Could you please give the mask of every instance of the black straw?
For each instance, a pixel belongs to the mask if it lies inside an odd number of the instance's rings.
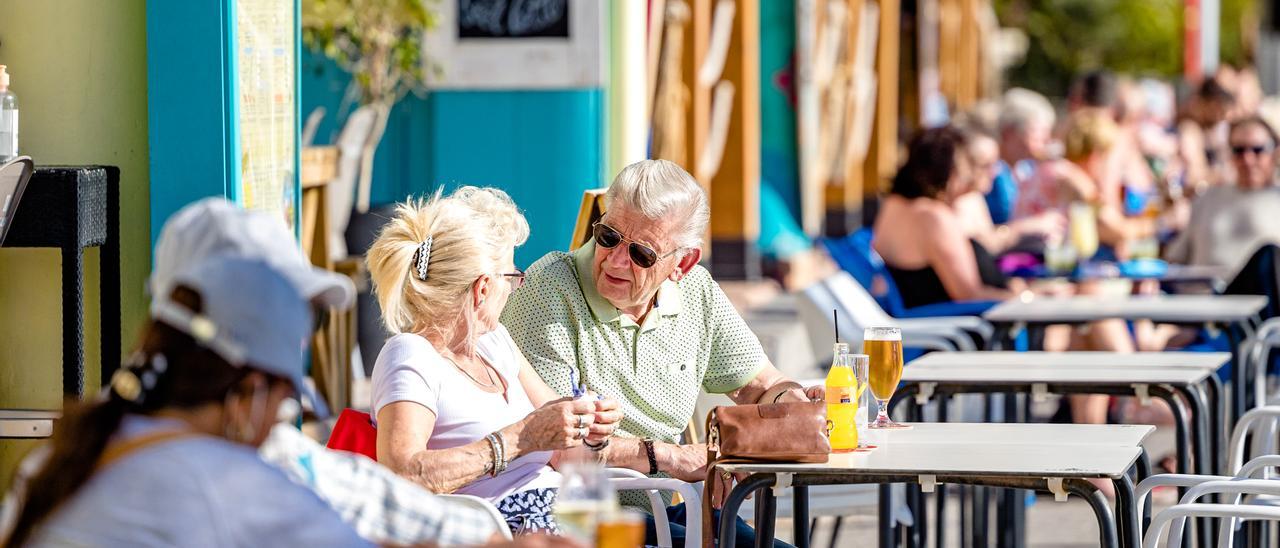
[[[833,309],[833,321],[835,328],[835,339],[837,344],[840,342],[839,337],[838,322],[837,309]]]

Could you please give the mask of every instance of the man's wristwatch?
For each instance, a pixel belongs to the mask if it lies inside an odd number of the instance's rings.
[[[659,472],[654,446],[654,439],[645,437],[641,441],[643,446],[649,463],[649,475],[653,475]]]

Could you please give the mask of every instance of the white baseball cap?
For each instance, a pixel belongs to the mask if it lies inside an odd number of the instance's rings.
[[[350,280],[345,276],[315,267],[303,256],[294,236],[281,220],[262,212],[244,210],[223,198],[213,197],[199,200],[180,209],[166,221],[157,241],[153,260],[154,264],[148,288],[153,299],[167,296],[172,289],[174,276],[189,266],[215,254],[230,254],[263,259],[276,269],[308,300],[316,300],[325,305],[343,309],[348,308],[354,303],[355,291]]]
[[[199,313],[171,300],[170,293],[154,299],[151,309],[152,318],[190,335],[199,343],[235,366],[252,368],[290,381],[301,397],[321,419],[328,415],[326,407],[303,379],[305,368],[303,349],[312,332],[312,312],[308,300],[280,270],[262,258],[238,256],[231,254],[215,254],[185,268],[171,279],[173,287],[186,286],[200,294],[202,305]]]

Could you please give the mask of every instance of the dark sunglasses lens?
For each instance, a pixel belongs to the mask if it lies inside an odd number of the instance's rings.
[[[594,230],[594,237],[597,244],[606,248],[612,248],[618,245],[621,241],[621,234],[611,228],[601,224],[596,224]]]
[[[653,250],[638,243],[632,243],[629,247],[629,254],[632,261],[638,266],[642,268],[648,268],[653,266],[657,261],[657,254]]]
[[[1249,152],[1260,156],[1268,152],[1268,147],[1262,146],[1233,146],[1232,149],[1233,154],[1237,156],[1243,156]]]

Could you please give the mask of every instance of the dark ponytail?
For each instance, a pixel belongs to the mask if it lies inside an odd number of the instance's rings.
[[[69,404],[55,428],[48,457],[27,484],[17,520],[4,546],[20,546],[29,541],[41,523],[77,492],[97,470],[98,463],[126,413],[149,414],[161,408],[188,408],[220,401],[248,374],[246,368],[234,367],[211,351],[198,345],[190,336],[165,324],[152,321],[145,330],[141,349],[120,369],[119,375],[132,375],[135,383],[112,382],[103,399]],[[174,301],[198,312],[201,308],[199,295],[185,287],[178,287],[173,294]]]

